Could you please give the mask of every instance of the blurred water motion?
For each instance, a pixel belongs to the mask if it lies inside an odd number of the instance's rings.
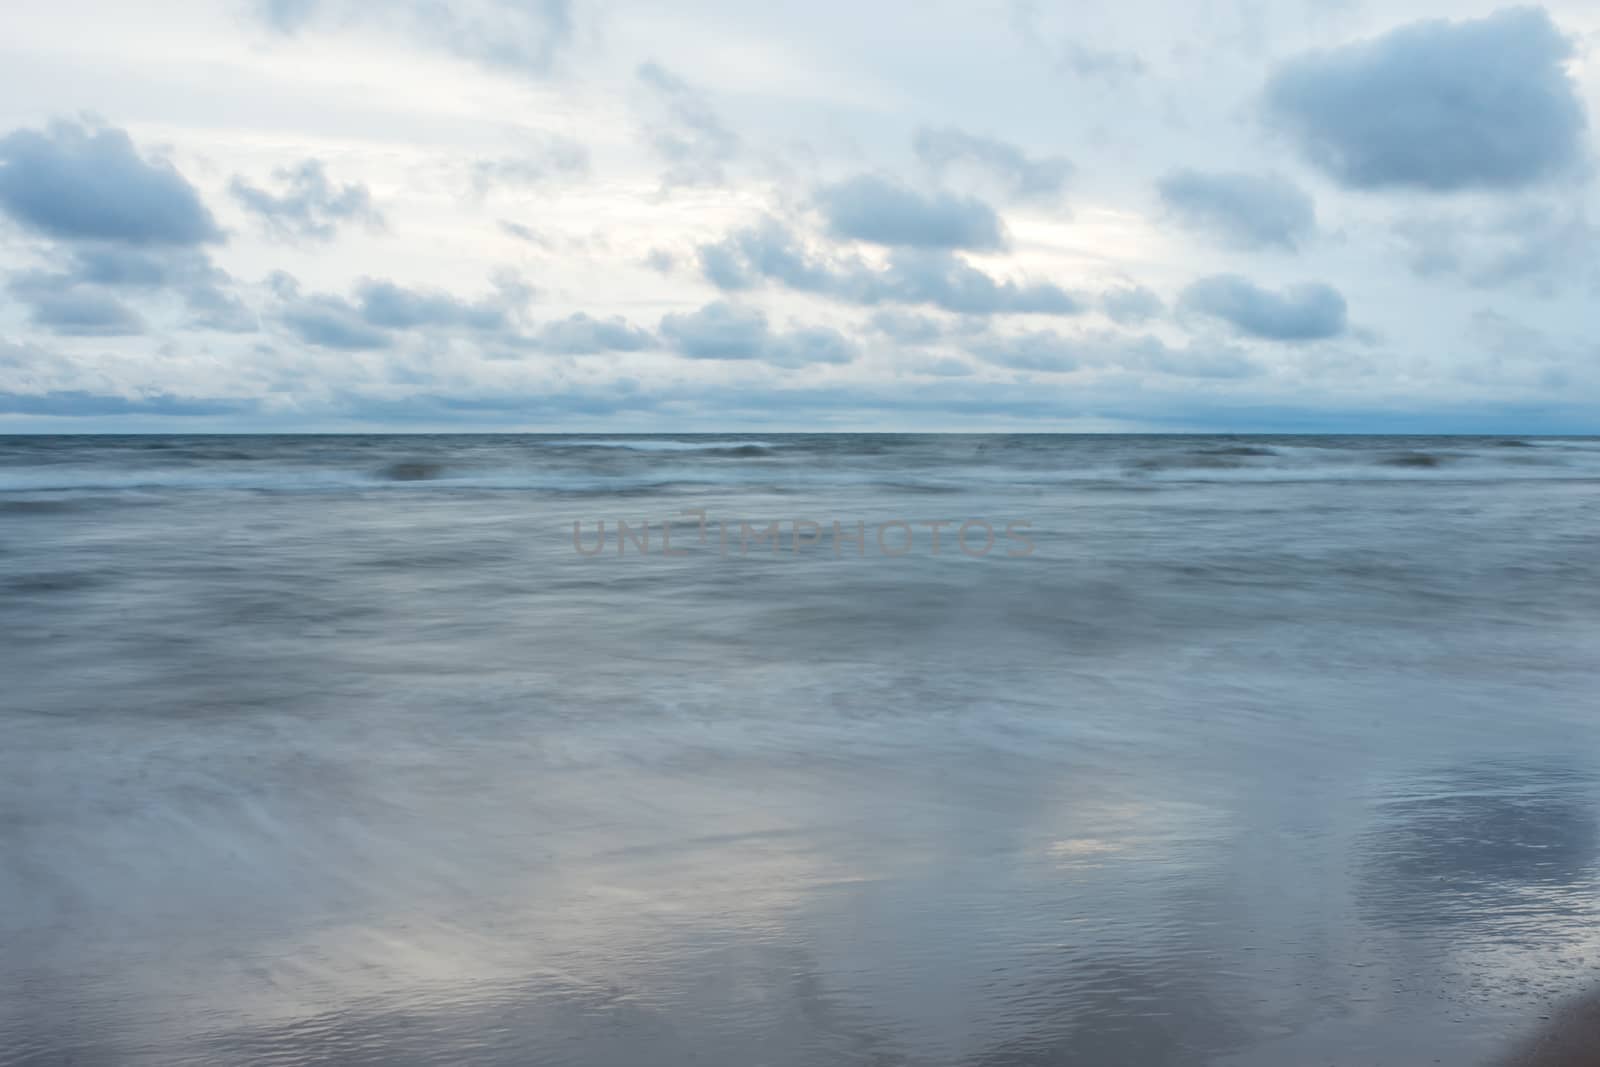
[[[0,1063],[1036,1064],[1235,1065],[1473,1062],[1591,981],[1599,955],[1600,442],[1578,439],[718,437],[0,438]],[[733,522],[1027,521],[1037,550],[1026,558],[930,551],[924,526],[905,557],[784,548],[723,555],[682,526],[684,555],[578,555],[572,524],[660,523],[694,508]]]

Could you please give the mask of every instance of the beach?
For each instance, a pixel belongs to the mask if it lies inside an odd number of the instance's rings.
[[[716,436],[156,436],[0,439],[0,1064],[431,1063],[1324,1067],[1594,1063],[1600,965],[1600,538],[1600,440],[1553,438],[741,434]]]

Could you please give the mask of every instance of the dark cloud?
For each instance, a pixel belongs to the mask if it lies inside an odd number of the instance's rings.
[[[1163,301],[1154,291],[1142,286],[1128,286],[1107,292],[1101,297],[1102,308],[1111,319],[1121,325],[1140,325],[1160,316],[1166,310]]]
[[[939,175],[959,164],[975,165],[995,175],[1013,195],[1024,198],[1049,198],[1059,195],[1074,170],[1073,164],[1064,157],[1031,158],[1015,146],[996,139],[970,134],[953,127],[920,129],[916,134],[914,148],[923,164]]]
[[[1055,372],[1065,372],[1079,369],[1085,362],[1082,343],[1052,332],[1042,331],[1013,336],[987,336],[976,340],[968,346],[967,353],[985,362],[1020,370]]]
[[[429,326],[458,327],[477,330],[498,330],[507,327],[508,309],[505,301],[493,299],[469,303],[442,291],[406,288],[387,281],[366,279],[357,284],[356,293],[360,318],[370,325],[386,329],[403,330]]]
[[[477,301],[466,301],[440,290],[403,287],[387,280],[361,279],[355,287],[353,300],[329,294],[302,295],[295,279],[280,273],[268,282],[281,302],[275,316],[302,341],[323,347],[352,350],[391,348],[396,332],[415,330],[463,330],[509,343],[517,341],[515,317],[530,298],[530,292],[513,278],[497,278],[495,294]]]
[[[659,327],[662,336],[679,355],[694,359],[727,360],[756,360],[779,366],[794,367],[817,363],[842,364],[853,360],[857,353],[854,345],[835,330],[824,328],[804,328],[776,334],[761,310],[717,300],[692,313],[665,315]]]
[[[1545,179],[1571,168],[1581,157],[1586,114],[1564,65],[1574,48],[1541,8],[1513,8],[1476,21],[1426,21],[1397,29],[1382,37],[1295,59],[1282,67],[1268,82],[1265,99],[1270,117],[1296,140],[1308,159],[1342,184],[1357,188],[1412,187],[1435,191],[1515,188]]]
[[[204,252],[191,249],[137,249],[111,245],[82,245],[72,249],[72,263],[65,275],[73,283],[83,283],[115,288],[165,290],[176,294],[191,312],[190,327],[230,332],[252,332],[259,327],[256,316],[231,289],[235,280],[226,272],[215,266]]]
[[[306,343],[321,347],[344,350],[372,350],[389,348],[393,342],[391,334],[367,323],[347,302],[335,297],[313,296],[299,300],[280,310],[278,318],[297,338]]]
[[[283,238],[328,241],[333,239],[342,224],[357,223],[373,228],[384,226],[383,215],[374,207],[368,187],[358,183],[336,185],[329,180],[323,162],[309,158],[296,166],[275,171],[273,176],[283,191],[276,193],[255,186],[237,175],[230,184],[230,192],[241,205],[264,225],[268,232]]]
[[[975,198],[940,193],[925,195],[891,180],[876,175],[861,175],[819,190],[815,198],[831,233],[836,237],[894,247],[937,249],[1000,250],[1007,244],[1001,221],[992,208]]]
[[[269,28],[290,36],[321,26],[372,26],[405,33],[421,44],[498,71],[537,76],[548,72],[571,39],[574,27],[571,0],[453,0],[448,4],[432,0],[255,0],[255,14]]]
[[[37,327],[58,335],[81,336],[123,336],[143,334],[146,329],[144,321],[138,314],[111,295],[97,289],[73,287],[61,289],[34,292],[26,298],[31,306],[30,322]]]
[[[629,352],[643,350],[655,344],[655,338],[650,332],[632,326],[620,317],[598,319],[580,311],[564,319],[547,323],[534,334],[530,344],[536,349],[555,354],[581,355],[608,352]]]
[[[213,284],[200,283],[184,291],[184,299],[191,316],[189,323],[191,327],[225,332],[244,333],[256,332],[260,327],[259,317],[237,295]]]
[[[1310,197],[1292,182],[1278,175],[1217,172],[1209,173],[1186,169],[1167,174],[1157,185],[1165,206],[1186,226],[1211,233],[1227,243],[1243,249],[1279,248],[1293,250],[1311,235],[1316,227],[1315,207]]]
[[[1216,275],[1196,282],[1185,290],[1181,301],[1185,308],[1224,321],[1245,335],[1268,340],[1299,342],[1332,338],[1345,333],[1348,327],[1346,302],[1339,292],[1328,285],[1315,283],[1293,286],[1281,292],[1272,292],[1236,275]]]
[[[804,327],[776,336],[766,350],[765,361],[779,366],[794,367],[815,364],[844,364],[853,361],[858,354],[855,344],[836,330],[824,327]]]
[[[193,186],[167,161],[142,157],[127,134],[120,129],[59,121],[42,131],[18,130],[0,139],[0,209],[21,225],[58,239],[111,241],[135,245],[193,245],[222,240],[222,234]]]
[[[647,124],[645,132],[653,148],[669,166],[662,179],[665,186],[722,184],[724,178],[723,167],[738,155],[741,145],[740,138],[724,124],[703,94],[675,74],[655,62],[647,62],[637,68],[637,78],[650,92],[656,114]]]
[[[251,332],[258,328],[256,317],[231,290],[233,278],[212,264],[205,252],[191,248],[136,247],[107,243],[75,243],[64,250],[58,270],[32,270],[15,275],[7,287],[14,295],[35,307],[35,322],[58,330],[79,323],[78,332],[85,332],[91,323],[100,323],[93,333],[142,333],[142,319],[123,304],[119,294],[148,297],[171,294],[189,311],[189,327],[230,332]]]
[[[718,300],[693,313],[665,315],[660,324],[661,333],[679,354],[695,359],[757,359],[770,336],[770,328],[765,314],[758,309]]]
[[[1083,301],[1052,284],[998,281],[949,253],[902,250],[892,255],[886,271],[869,279],[864,291],[867,303],[890,302],[929,304],[962,314],[986,315],[1007,312],[1071,315],[1084,311]]]
[[[808,251],[790,230],[770,218],[760,224],[733,233],[720,242],[700,248],[701,272],[722,290],[734,292],[756,288],[770,281],[798,290],[866,306],[885,304],[930,305],[962,314],[987,315],[1002,313],[1078,314],[1084,308],[1082,301],[1051,283],[998,281],[945,250],[892,249],[886,267],[877,268],[854,256],[826,260]]]

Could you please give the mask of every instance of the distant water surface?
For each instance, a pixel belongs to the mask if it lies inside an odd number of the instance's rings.
[[[743,435],[739,436],[0,437],[0,1064],[577,1064],[1341,1067],[1481,1062],[1600,975],[1600,439]],[[779,523],[779,545],[738,541]],[[618,544],[618,519],[651,539]]]

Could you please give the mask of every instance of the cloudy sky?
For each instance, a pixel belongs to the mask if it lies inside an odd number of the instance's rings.
[[[490,429],[637,431],[777,429],[1600,431],[1600,210],[1592,117],[1600,113],[1600,7],[1587,0],[1523,7],[1445,0],[996,0],[781,4],[624,0],[52,0],[0,12],[0,431]]]

